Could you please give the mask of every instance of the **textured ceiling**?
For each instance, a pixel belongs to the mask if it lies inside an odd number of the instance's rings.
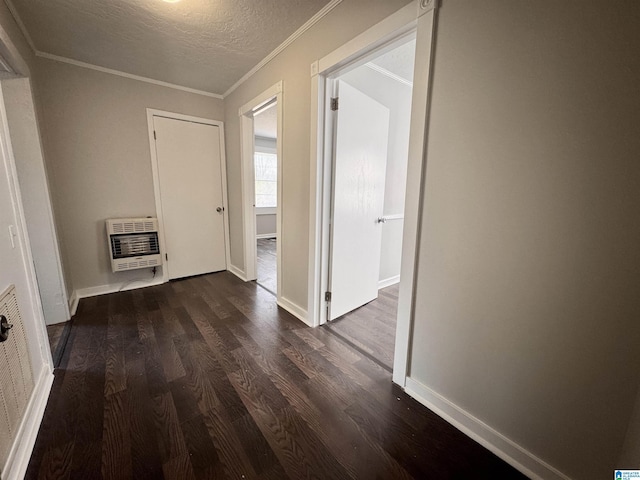
[[[37,50],[91,64],[153,79],[219,94],[223,93],[329,2],[329,0],[182,0],[177,3],[168,3],[158,0],[11,0],[33,41]]]

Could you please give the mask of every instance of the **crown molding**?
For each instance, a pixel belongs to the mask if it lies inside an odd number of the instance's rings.
[[[282,43],[235,83],[222,95],[200,90],[128,73],[57,55],[38,50],[16,10],[11,0],[4,0],[16,23],[36,56],[85,68],[165,87],[214,98],[223,99],[234,91],[274,58],[339,5],[343,0],[332,0],[299,28]]]
[[[394,80],[410,87],[413,87],[413,82],[410,81],[382,67],[371,62],[367,62],[365,66]]]
[[[223,94],[223,98],[229,95],[275,57],[329,13],[343,1],[341,0],[332,0],[319,11],[297,30],[281,44],[242,77]]]
[[[217,94],[201,90],[191,88],[150,78],[127,73],[118,70],[107,68],[84,62],[79,61],[65,57],[47,53],[36,50],[36,56],[47,59],[69,64],[80,67],[94,70],[143,82],[200,95],[219,99],[223,99],[222,95]]]

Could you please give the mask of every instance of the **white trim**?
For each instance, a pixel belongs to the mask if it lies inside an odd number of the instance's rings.
[[[271,102],[283,89],[283,82],[279,81],[240,107],[238,111],[239,116],[251,114],[262,109],[267,104]]]
[[[241,210],[243,230],[243,258],[244,270],[247,280],[255,280],[257,277],[255,236],[257,228],[256,223],[255,194],[254,149],[254,122],[252,117],[241,113],[239,120],[240,126],[241,154],[240,175],[241,173],[241,195],[242,201]]]
[[[413,82],[410,81],[382,67],[371,62],[366,62],[365,66],[371,69],[400,83],[413,88]]]
[[[79,298],[76,290],[74,290],[71,295],[69,299],[69,305],[70,317],[72,317],[76,314],[79,302]]]
[[[277,207],[256,207],[255,209],[255,213],[257,216],[264,215],[273,215],[277,214]]]
[[[311,100],[310,167],[309,272],[308,281],[308,295],[309,321],[311,325],[317,326],[326,322],[326,310],[322,292],[327,291],[328,277],[328,263],[323,260],[328,254],[328,229],[322,226],[328,224],[328,209],[330,194],[330,182],[325,182],[325,178],[329,178],[332,142],[331,120],[325,116],[328,100],[326,92],[328,78],[345,67],[352,68],[356,64],[366,64],[372,52],[381,52],[392,47],[394,43],[412,33],[417,24],[417,0],[407,5],[337,49],[311,64]]]
[[[309,190],[310,194],[309,213],[309,251],[308,286],[308,310],[310,323],[314,328],[320,324],[320,311],[322,303],[321,298],[322,287],[326,288],[326,284],[322,278],[318,278],[318,273],[322,272],[321,263],[324,253],[325,244],[322,240],[322,234],[323,210],[322,199],[324,171],[324,164],[321,160],[324,155],[324,146],[323,142],[324,134],[323,128],[325,121],[325,82],[318,76],[318,60],[311,64],[311,88],[310,111],[311,124],[310,139],[310,181]]]
[[[268,233],[264,234],[258,234],[256,235],[256,239],[268,239],[277,238],[277,234],[273,233]]]
[[[409,368],[409,352],[411,348],[411,336],[415,301],[422,213],[424,200],[424,180],[426,168],[426,157],[428,130],[428,119],[430,108],[431,74],[433,57],[435,26],[437,11],[434,7],[435,2],[418,0],[418,17],[416,33],[416,44],[410,128],[403,229],[403,243],[401,259],[401,276],[398,300],[397,320],[394,354],[393,382],[404,387]]]
[[[147,83],[195,94],[223,100],[224,97],[222,95],[179,85],[154,79],[133,74],[80,61],[69,58],[48,53],[36,50],[35,55],[39,57],[68,64],[101,72]]]
[[[400,275],[396,275],[382,280],[379,280],[378,285],[378,289],[382,289],[396,284],[400,282]]]
[[[244,267],[247,281],[257,280],[256,210],[255,203],[255,176],[254,161],[255,147],[253,114],[265,106],[275,101],[277,112],[277,133],[276,144],[277,166],[276,236],[281,239],[282,223],[282,182],[283,146],[284,141],[283,130],[283,114],[284,110],[283,99],[283,84],[281,80],[239,108],[238,112],[240,119],[242,203]],[[276,297],[279,301],[281,297],[282,274],[282,267],[281,242],[277,242],[276,251],[277,285]]]
[[[48,399],[54,379],[54,375],[47,365],[43,365],[31,396],[26,408],[12,447],[12,448],[2,471],[4,480],[16,480],[23,479],[27,469],[45,411]]]
[[[255,66],[246,74],[242,77],[223,94],[223,98],[225,98],[238,88],[242,84],[279,54],[303,34],[323,18],[342,2],[342,0],[332,0],[319,11],[290,36],[281,44]]]
[[[114,284],[109,284],[79,289],[73,292],[79,302],[80,299],[124,291],[128,291],[136,289],[160,285],[166,282],[161,278],[156,278],[152,279],[136,279],[125,282]],[[143,283],[142,286],[138,284]]]
[[[534,479],[572,480],[570,478],[544,461],[446,398],[414,379],[407,377],[405,392],[424,405],[457,429],[527,476]]]
[[[368,53],[375,51],[377,48],[386,44],[393,39],[398,38],[414,29],[416,24],[416,8],[415,3],[410,3],[381,21],[332,52],[318,60],[318,74],[322,75],[326,75],[350,63]]]
[[[304,323],[309,326],[312,326],[308,319],[308,311],[291,301],[281,296],[277,299],[277,305],[285,310]]]
[[[246,282],[248,281],[245,272],[234,265],[230,264],[228,267],[228,271],[233,274],[239,278],[243,281]]]
[[[166,251],[166,243],[164,233],[164,223],[161,198],[159,175],[153,117],[155,116],[173,119],[204,124],[218,127],[219,140],[220,144],[221,166],[222,198],[225,244],[225,261],[227,269],[231,262],[230,251],[229,220],[228,195],[226,167],[226,153],[224,139],[224,123],[220,121],[149,108],[146,108],[147,115],[148,133],[153,182],[154,186],[154,197],[156,209],[156,215],[158,219],[160,251],[163,256]],[[162,278],[164,282],[169,281],[168,269],[162,267]]]
[[[38,50],[16,10],[10,0],[4,0],[22,33],[36,56],[102,72],[165,87],[214,98],[223,99],[229,95],[258,71],[277,56],[297,39],[332,11],[343,0],[332,0],[313,16],[234,84],[222,95],[166,82],[96,65],[49,53]]]

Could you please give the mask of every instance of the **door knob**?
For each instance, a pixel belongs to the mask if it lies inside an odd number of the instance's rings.
[[[13,326],[14,325],[8,323],[7,319],[4,315],[0,315],[0,342],[4,342],[8,339],[9,331]]]
[[[224,207],[217,207],[216,210],[218,213],[222,213],[224,211]]]
[[[386,218],[384,217],[380,217],[377,219],[377,223],[386,223]]]

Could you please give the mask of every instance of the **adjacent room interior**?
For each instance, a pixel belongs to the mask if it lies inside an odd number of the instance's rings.
[[[277,195],[278,186],[277,131],[277,102],[271,102],[253,114],[254,126],[254,161],[255,183],[255,212],[257,253],[256,257],[257,269],[257,283],[275,295],[277,295]]]
[[[332,332],[391,372],[393,367],[401,263],[413,74],[414,75],[415,35],[409,35],[339,71],[332,81],[337,89],[338,106],[334,140],[333,205],[332,242],[347,243],[331,249],[329,289],[333,297],[329,309],[334,309],[334,295],[342,294],[335,289],[343,289],[348,301],[347,306],[338,306],[338,312],[330,312],[326,327]],[[381,145],[374,147],[383,154],[366,175],[361,175],[363,164],[350,167],[346,164],[364,150],[364,144],[375,145],[375,140],[382,140]],[[376,103],[386,120],[379,127],[381,133],[374,131],[372,115],[367,112],[366,103]],[[368,284],[366,295],[358,300],[354,290],[354,284],[364,288]],[[353,125],[365,124],[367,131],[361,136],[351,130]],[[360,206],[368,202],[374,202],[366,213]],[[340,277],[333,281],[333,274]],[[357,183],[361,188],[352,188]]]

